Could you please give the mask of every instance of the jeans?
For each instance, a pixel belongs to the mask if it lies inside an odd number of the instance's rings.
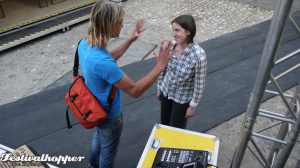
[[[95,131],[93,137],[90,149],[89,159],[90,165],[94,167],[94,168],[98,168],[100,164],[100,168],[113,168],[114,160],[117,152],[123,125],[123,121],[122,113],[119,118],[113,119],[107,119],[102,123],[97,126]]]

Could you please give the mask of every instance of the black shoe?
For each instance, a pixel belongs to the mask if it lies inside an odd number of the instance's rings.
[[[98,166],[96,167],[92,166],[89,162],[88,168],[98,168]]]

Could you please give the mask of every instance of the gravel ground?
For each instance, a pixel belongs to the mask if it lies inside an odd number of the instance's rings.
[[[126,14],[124,21],[124,27],[121,33],[121,37],[126,37],[131,33],[131,29],[137,19],[145,19],[145,30],[139,39],[148,43],[158,44],[161,39],[172,39],[170,21],[180,14],[192,14],[195,18],[197,26],[197,34],[195,38],[195,42],[200,42],[210,39],[244,28],[255,25],[272,17],[273,12],[262,8],[243,4],[236,2],[225,0],[202,0],[198,1],[188,0],[129,0],[123,3],[125,8]],[[77,41],[86,34],[87,22],[71,27],[71,30],[64,33],[58,32],[14,48],[1,53],[0,60],[0,105],[12,102],[40,91],[70,70],[72,66],[72,59]],[[218,162],[220,167],[224,168],[229,167],[230,163],[237,140],[244,115],[243,114],[234,118],[207,132],[207,133],[221,137],[221,142]],[[251,154],[246,153],[243,167],[247,168],[252,167],[259,167]],[[278,97],[268,101],[264,106],[272,108],[284,108],[278,105],[280,101]],[[295,162],[295,158],[299,157],[299,153],[294,155],[286,167],[292,167]],[[135,61],[131,57],[130,61],[122,63],[122,65],[128,64]],[[261,122],[265,125],[271,124],[267,122]],[[268,144],[266,145],[262,144],[263,147],[268,148]]]

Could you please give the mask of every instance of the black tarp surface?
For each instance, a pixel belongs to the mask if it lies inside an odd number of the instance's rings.
[[[206,52],[208,60],[208,71],[205,94],[197,110],[197,115],[189,121],[187,129],[200,132],[204,132],[240,114],[246,110],[248,99],[255,80],[265,39],[270,22],[266,21],[257,25],[204,42],[200,44]],[[88,163],[87,156],[93,130],[86,130],[77,124],[71,129],[66,129],[65,112],[66,106],[64,100],[64,96],[69,86],[69,84],[61,86],[51,86],[51,88],[34,95],[24,98],[15,102],[0,106],[0,144],[15,148],[21,145],[25,144],[29,145],[41,154],[79,156],[86,156],[84,161],[76,164],[70,162],[66,165],[59,165],[59,167],[76,167],[80,168],[85,167]],[[115,163],[115,167],[127,167],[132,168],[137,164],[152,129],[155,123],[159,123],[159,101],[155,98],[156,87],[154,85],[138,99],[134,99],[126,95],[123,95],[124,126],[118,154]],[[277,56],[279,58],[294,50],[298,49],[300,45],[300,40],[292,28],[288,28],[283,38],[282,43],[278,51]],[[150,59],[125,66],[121,68],[136,81],[152,68],[156,60]],[[294,72],[279,80],[280,86],[285,90],[296,85],[300,76],[299,70]],[[281,65],[274,68],[273,72],[275,76],[281,71],[298,63],[300,59],[299,53],[297,56]],[[299,22],[299,17],[297,16],[295,21]],[[73,124],[76,119],[72,118]],[[269,98],[267,94],[265,99]]]

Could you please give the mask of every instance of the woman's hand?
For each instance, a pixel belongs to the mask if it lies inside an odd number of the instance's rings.
[[[187,107],[189,108],[187,109],[185,118],[187,119],[193,117],[194,116],[196,112],[196,108],[189,106],[191,107]]]
[[[140,35],[143,30],[144,20],[141,19],[137,21],[133,31],[130,37],[129,38],[130,40],[135,41]]]

